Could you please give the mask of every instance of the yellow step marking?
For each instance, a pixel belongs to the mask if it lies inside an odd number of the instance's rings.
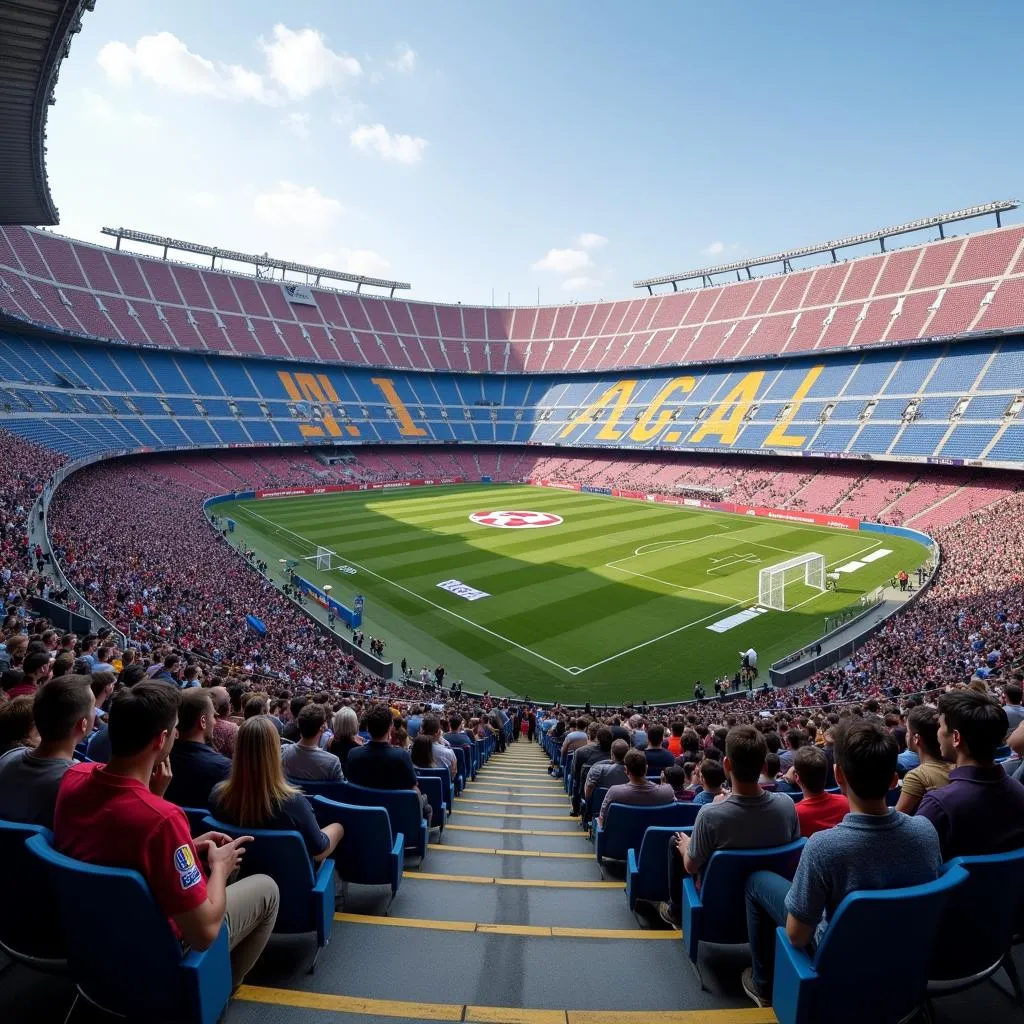
[[[446,852],[472,854],[524,857],[535,857],[553,859],[577,859],[594,860],[594,853],[553,852],[549,851],[509,850],[474,847],[453,846],[446,845],[436,845],[430,848],[442,853]]]
[[[510,806],[540,808],[564,808],[569,806],[568,801],[529,802],[509,799],[505,801],[484,799],[478,799],[471,797],[455,797],[455,803],[470,803],[488,806]]]
[[[484,923],[443,920],[428,920],[416,918],[386,917],[338,912],[333,915],[336,922],[355,924],[467,933],[564,938],[581,938],[605,940],[679,940],[682,934],[676,930],[632,929],[612,929]]]
[[[659,1024],[776,1024],[776,1017],[770,1009],[749,1008],[710,1010],[609,1011],[544,1009],[483,1006],[378,999],[248,985],[243,985],[235,995],[237,1000],[268,1005],[382,1017],[405,1018],[412,1020],[465,1021],[471,1024],[649,1024],[655,1018]]]
[[[577,828],[559,831],[553,830],[540,830],[518,829],[465,825],[447,824],[445,828],[449,831],[466,831],[513,835],[554,836],[583,839],[583,833]]]
[[[613,882],[569,880],[565,881],[546,879],[514,879],[490,876],[462,875],[421,872],[423,871],[403,871],[403,878],[454,883],[513,886],[518,887],[565,888],[576,889],[624,889],[624,883]]]
[[[536,814],[527,812],[496,812],[474,811],[457,808],[460,819],[467,816],[480,817],[503,818],[526,818],[538,820],[562,821],[567,822],[579,817],[578,815],[565,814],[555,815]]]
[[[514,790],[517,795],[531,796],[531,798],[552,797],[556,795],[558,791],[553,791],[547,787],[536,787],[517,784],[504,784],[494,779],[491,783],[483,782],[475,785],[470,789],[465,790],[466,793],[511,794]],[[564,801],[568,801],[567,794]]]

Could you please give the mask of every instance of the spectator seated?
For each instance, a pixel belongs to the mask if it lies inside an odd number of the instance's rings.
[[[938,879],[918,886],[898,889],[851,892],[838,906],[826,935],[814,953],[793,947],[783,927],[777,928],[772,1007],[779,1024],[817,1024],[823,1020],[835,1024],[862,1024],[866,1020],[878,1019],[880,993],[884,993],[884,1011],[886,1020],[900,1021],[910,1016],[924,1004],[931,955],[944,913],[953,892],[967,881],[967,871],[955,866]],[[879,936],[899,934],[912,920],[919,940],[905,945],[896,957],[889,943],[877,941]]]
[[[201,1024],[216,1024],[230,997],[232,984],[227,925],[223,923],[215,942],[202,953],[193,949],[185,953],[141,875],[134,870],[96,866],[69,858],[56,851],[42,832],[27,840],[28,851],[46,868],[57,901],[59,923],[66,944],[70,973],[83,999],[109,1012],[136,1020],[157,1021],[189,1020]],[[96,907],[117,908],[117,913],[96,913]]]

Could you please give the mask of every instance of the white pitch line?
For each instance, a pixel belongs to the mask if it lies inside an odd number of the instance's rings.
[[[693,591],[727,600],[731,599],[731,595],[724,595],[701,588],[674,584],[656,577],[608,564],[606,567],[611,568],[617,571],[656,582],[662,585],[671,587],[675,589]]]
[[[438,604],[419,594],[357,562],[347,559],[348,563],[438,610],[447,614],[496,638],[561,670],[569,672],[568,668],[541,654],[485,627],[480,624]],[[249,509],[239,509],[261,520],[274,528],[289,534],[306,544],[314,543],[308,539],[284,527]]]

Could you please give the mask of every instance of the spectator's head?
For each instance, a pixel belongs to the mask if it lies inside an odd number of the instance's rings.
[[[20,746],[34,748],[41,742],[34,723],[33,709],[34,699],[31,695],[21,695],[0,705],[0,754]]]
[[[461,715],[453,713],[449,718],[448,721],[449,728],[452,733],[456,733],[460,731],[462,725],[463,719]]]
[[[49,653],[44,650],[29,651],[24,658],[22,669],[25,677],[24,681],[39,684],[43,682],[49,677],[50,663]]]
[[[682,737],[685,728],[685,724],[683,720],[677,718],[672,721],[670,726],[673,737]]]
[[[297,721],[300,736],[304,740],[318,739],[322,734],[326,726],[326,713],[322,704],[308,703],[301,709]]]
[[[860,719],[849,717],[835,731],[835,768],[836,778],[843,792],[865,802],[884,800],[887,793],[895,784],[898,753],[898,745],[894,737],[876,718]]]
[[[766,755],[764,765],[762,771],[762,776],[773,781],[776,779],[781,769],[781,763],[777,753],[769,752]]]
[[[393,722],[393,718],[390,708],[384,704],[374,704],[366,714],[366,728],[372,740],[377,741],[387,741]]]
[[[824,792],[828,769],[827,757],[822,750],[812,744],[804,744],[794,754],[793,763],[796,773],[799,786],[805,795],[817,795]]]
[[[660,749],[664,741],[664,727],[659,724],[649,726],[647,732],[649,749]]]
[[[1024,690],[1019,684],[1014,682],[1006,685],[1003,690],[1003,696],[1006,704],[1013,706],[1019,706],[1024,698]]]
[[[303,708],[307,703],[307,698],[303,696],[298,696],[291,699],[288,706],[292,720],[297,722],[300,714]]]
[[[0,686],[6,694],[22,684],[25,678],[24,673],[21,669],[15,668],[10,668],[3,671],[0,675]]]
[[[208,691],[200,688],[192,688],[182,691],[178,714],[178,735],[180,740],[191,742],[210,744],[212,740],[215,722],[215,714],[213,702]]]
[[[173,746],[179,706],[182,692],[164,682],[146,681],[118,691],[111,699],[108,724],[112,758],[151,758],[156,762],[165,759]]]
[[[907,717],[907,747],[920,756],[926,754],[937,760],[942,758],[941,750],[938,739],[939,719],[939,713],[935,708],[922,704],[912,708]]]
[[[427,714],[422,717],[421,730],[426,736],[433,738],[440,736],[440,725],[439,720],[435,714]]]
[[[600,751],[605,755],[609,755],[610,753],[614,737],[610,727],[606,726],[600,726],[598,730],[596,741]]]
[[[610,751],[612,760],[617,763],[623,764],[626,755],[630,748],[629,744],[626,740],[620,739],[616,739],[611,745]]]
[[[726,776],[725,771],[721,763],[715,760],[705,759],[700,766],[700,771],[704,789],[711,792],[718,792],[724,784]]]
[[[352,707],[343,707],[333,715],[332,730],[336,737],[353,740],[359,731],[359,718]]]
[[[728,732],[726,739],[724,768],[734,781],[742,784],[758,783],[767,753],[767,749],[764,737],[753,726],[743,725],[735,727]]]
[[[992,763],[997,749],[1003,743],[1009,728],[1006,712],[995,700],[986,694],[964,690],[941,694],[938,701],[939,723],[938,738],[943,759],[960,765],[975,763],[985,765]]]
[[[647,768],[647,760],[642,751],[635,749],[628,749],[623,758],[623,763],[630,780],[634,782],[641,782],[646,780]],[[625,742],[618,739],[616,742]]]
[[[91,683],[91,688],[95,698],[95,704],[97,708],[102,707],[113,691],[116,684],[117,674],[109,670],[90,673]]]
[[[680,766],[674,764],[663,769],[662,774],[662,781],[670,786],[677,792],[685,788],[686,784],[686,775],[684,769]]]
[[[787,737],[787,742],[789,747],[792,751],[796,751],[809,742],[807,734],[802,729],[796,728],[788,730]]]
[[[430,737],[421,731],[412,741],[410,753],[414,766],[422,768],[431,768],[435,767],[433,751],[433,743]]]
[[[221,685],[209,687],[208,692],[212,701],[216,718],[221,719],[227,718],[230,713],[230,699],[227,689]]]
[[[280,738],[275,725],[265,714],[247,720],[239,727],[230,777],[214,789],[211,798],[229,821],[243,828],[258,828],[268,823],[283,802],[300,791],[286,782],[282,766]]]
[[[95,702],[90,676],[76,675],[66,675],[49,682],[38,690],[33,700],[33,717],[42,744],[66,747],[70,755],[76,745],[93,731]]]
[[[146,670],[144,665],[139,662],[135,662],[123,668],[119,676],[119,680],[122,685],[129,688],[146,678]]]
[[[63,653],[56,656],[51,666],[51,679],[59,677],[63,675],[71,673],[75,662],[74,655]]]
[[[269,714],[269,702],[268,697],[264,694],[253,694],[245,701],[244,710],[244,718],[247,720],[251,718]]]

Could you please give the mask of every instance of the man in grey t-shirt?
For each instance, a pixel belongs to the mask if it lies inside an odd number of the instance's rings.
[[[0,760],[0,819],[52,827],[57,792],[65,772],[72,763],[76,746],[92,731],[95,707],[90,675],[65,675],[49,682],[38,691],[34,701],[33,714],[42,741],[36,749],[20,747],[7,752]]]
[[[300,711],[297,721],[300,737],[299,742],[282,747],[282,765],[287,779],[298,781],[343,781],[343,776],[340,760],[336,755],[320,748],[320,741],[326,727],[326,713],[323,705],[308,703]]]
[[[628,778],[624,765],[624,759],[630,748],[628,742],[622,739],[612,741],[610,749],[611,760],[597,762],[588,771],[584,788],[585,797],[589,800],[592,793],[598,788],[604,787],[609,788],[613,786],[625,784]]]
[[[764,792],[757,783],[768,751],[763,735],[751,726],[735,726],[727,733],[724,766],[731,782],[731,793],[703,806],[699,812],[691,836],[679,832],[669,850],[669,902],[659,904],[659,914],[665,922],[676,928],[680,927],[682,881],[684,872],[696,876],[702,872],[713,853],[725,849],[750,849],[785,845],[802,837],[793,800],[787,795]]]
[[[798,949],[820,941],[835,910],[849,892],[913,886],[935,880],[942,863],[938,834],[928,819],[904,815],[886,806],[886,793],[895,783],[898,749],[896,739],[879,722],[856,719],[842,724],[835,735],[836,777],[850,804],[850,811],[838,825],[815,833],[808,839],[792,882],[773,871],[755,871],[746,883],[747,920],[753,966],[743,972],[743,989],[757,1006],[771,1006],[776,927],[784,924],[789,942]]]

